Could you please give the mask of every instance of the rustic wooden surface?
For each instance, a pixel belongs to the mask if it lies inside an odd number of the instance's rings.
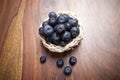
[[[0,0],[0,80],[54,80],[120,80],[120,0]],[[75,13],[79,16],[81,23],[84,27],[84,38],[79,46],[74,50],[65,55],[63,54],[54,54],[45,49],[41,44],[40,39],[38,33],[38,28],[41,22],[46,18],[49,11],[52,11],[71,11]],[[78,60],[78,61],[76,65],[72,67],[73,71],[71,75],[72,76],[65,76],[63,73],[63,68],[68,65],[69,65],[68,61],[70,56],[76,56]],[[64,67],[60,69],[56,67],[56,61],[59,57],[63,59],[65,63]],[[47,62],[44,64],[40,64],[39,59],[41,55],[45,55],[47,58]]]

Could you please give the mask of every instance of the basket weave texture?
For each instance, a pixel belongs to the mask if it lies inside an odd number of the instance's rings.
[[[53,52],[62,53],[64,52],[72,49],[80,43],[83,38],[82,34],[83,36],[83,28],[80,24],[80,21],[78,17],[76,16],[78,15],[76,15],[71,12],[67,12],[59,11],[61,12],[57,12],[57,14],[58,16],[62,14],[68,14],[70,17],[78,19],[78,26],[76,27],[78,27],[80,31],[79,35],[75,38],[69,43],[64,47],[59,46],[51,43],[46,42],[44,38],[40,35],[41,40],[45,48],[46,47],[49,51]],[[49,19],[47,18],[43,21],[47,21]],[[41,25],[38,27],[42,27],[42,22]]]

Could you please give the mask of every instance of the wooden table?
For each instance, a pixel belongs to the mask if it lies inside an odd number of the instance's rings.
[[[54,80],[120,80],[120,0],[0,0],[0,80]],[[61,55],[54,54],[45,49],[41,44],[40,39],[38,32],[38,28],[41,23],[50,11],[71,11],[75,13],[79,16],[81,24],[84,26],[84,38],[79,46],[74,50],[70,52],[66,55],[63,54]],[[78,61],[76,65],[72,67],[73,71],[71,75],[72,76],[66,76],[63,74],[63,70],[65,66],[69,65],[68,61],[70,57],[71,56],[76,56]],[[56,61],[58,58],[62,58],[64,60],[65,64],[63,68],[60,68],[56,67]],[[47,58],[47,62],[44,64],[40,64],[39,59],[41,55],[45,55]]]

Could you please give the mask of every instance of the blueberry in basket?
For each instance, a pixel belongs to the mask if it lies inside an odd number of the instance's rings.
[[[40,26],[39,30],[39,34],[42,40],[43,45],[46,47],[51,51],[56,52],[62,52],[66,51],[75,46],[77,46],[80,41],[80,39],[82,39],[81,35],[80,34],[81,30],[80,32],[80,26],[79,21],[76,16],[73,15],[75,14],[64,12],[57,12],[57,13],[52,11],[50,13],[49,11],[48,18],[44,20]],[[66,48],[67,49],[63,49],[63,48],[67,46],[68,47],[68,49]],[[68,46],[67,45],[70,43],[72,43]],[[60,49],[61,49],[61,51],[59,50]],[[58,50],[57,48],[58,48],[59,48]]]

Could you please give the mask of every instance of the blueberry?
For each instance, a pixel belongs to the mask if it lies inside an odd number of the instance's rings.
[[[79,34],[79,28],[76,27],[72,27],[70,30],[70,31],[72,38],[74,38],[78,36]]]
[[[44,36],[43,27],[40,27],[39,30],[39,34],[42,36]]]
[[[66,46],[66,42],[62,41],[60,42],[60,46],[65,47]]]
[[[71,65],[75,65],[77,62],[77,58],[73,56],[71,58],[70,56],[69,62]]]
[[[69,23],[65,23],[66,29],[66,30],[70,30],[71,27]]]
[[[57,19],[53,17],[49,18],[49,23],[52,27],[53,26],[57,23]]]
[[[52,35],[54,31],[54,29],[49,25],[45,25],[43,29],[43,30],[45,37],[48,37]]]
[[[73,18],[69,19],[68,23],[72,26],[77,26],[78,24],[78,20],[76,19],[71,19]]]
[[[69,19],[71,17],[67,14],[63,14],[61,15],[65,17],[65,18],[66,23]]]
[[[64,32],[65,30],[65,25],[63,24],[57,24],[54,29],[55,29],[56,33],[59,33],[60,34]]]
[[[60,42],[60,36],[56,33],[54,32],[51,37],[52,41],[52,43],[58,45]]]
[[[66,75],[70,75],[72,72],[72,68],[70,66],[66,66],[64,69],[64,74]]]
[[[58,59],[56,63],[58,67],[63,67],[64,63],[65,62],[61,59]]]
[[[62,40],[68,42],[71,40],[71,36],[70,32],[66,31],[62,34]]]
[[[51,11],[49,14],[49,18],[53,17],[56,18],[57,18],[57,14],[55,12]]]
[[[45,56],[41,56],[40,59],[40,60],[41,63],[45,63],[46,61],[46,57]]]
[[[42,24],[42,26],[49,25],[49,22],[48,21],[44,21]]]
[[[66,21],[65,17],[62,15],[61,14],[58,18],[58,23],[65,23]]]

